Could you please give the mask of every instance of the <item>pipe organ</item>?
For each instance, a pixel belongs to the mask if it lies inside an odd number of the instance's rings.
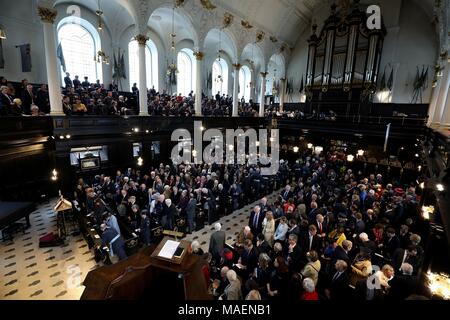
[[[368,101],[375,92],[384,39],[386,32],[384,25],[379,29],[370,30],[367,26],[368,14],[360,9],[359,0],[354,0],[349,13],[342,10],[338,11],[335,3],[331,7],[331,14],[325,22],[321,32],[317,33],[317,25],[313,25],[313,33],[308,40],[309,45],[305,91],[309,101],[325,101],[331,96],[336,98],[337,94],[342,99],[354,100],[357,95],[361,101]]]

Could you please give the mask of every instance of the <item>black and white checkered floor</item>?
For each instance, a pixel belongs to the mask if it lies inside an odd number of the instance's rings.
[[[31,227],[27,229],[25,234],[19,233],[15,236],[13,241],[0,242],[0,300],[78,300],[84,289],[83,282],[88,272],[100,266],[95,262],[93,250],[89,250],[88,246],[82,236],[69,236],[63,246],[50,248],[39,248],[39,238],[48,233],[56,230],[56,215],[53,209],[56,200],[41,205],[30,216]],[[222,225],[222,230],[226,232],[227,243],[233,244],[240,230],[247,225],[250,213],[255,203],[245,207],[228,216],[224,217],[219,221]],[[210,235],[214,226],[206,226],[205,228],[185,237],[189,241],[198,240],[205,253],[208,249]],[[267,197],[272,204],[276,197],[275,193]]]

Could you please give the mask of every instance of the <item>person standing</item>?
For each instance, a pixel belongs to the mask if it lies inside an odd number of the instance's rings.
[[[211,235],[209,247],[209,251],[212,255],[213,256],[213,260],[217,263],[219,262],[221,258],[221,254],[224,248],[225,244],[226,236],[224,231],[221,231],[221,227],[222,227],[220,223],[216,223],[214,226],[215,232]]]
[[[102,232],[101,238],[102,240],[102,246],[106,246],[109,247],[111,257],[118,255],[119,260],[123,260],[127,258],[125,250],[125,245],[123,240],[116,230],[112,228],[108,228],[106,224],[102,224],[100,228]]]

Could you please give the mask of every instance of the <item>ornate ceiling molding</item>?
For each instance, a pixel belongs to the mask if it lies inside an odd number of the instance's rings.
[[[226,12],[224,13],[223,28],[227,28],[228,27],[233,23],[234,17],[233,15],[228,12]]]
[[[200,2],[203,8],[209,10],[213,10],[217,8],[214,4],[212,4],[210,0],[200,0]]]

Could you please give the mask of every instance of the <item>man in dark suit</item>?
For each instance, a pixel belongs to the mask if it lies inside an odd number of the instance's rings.
[[[328,234],[328,224],[325,220],[324,222],[324,218],[322,214],[317,214],[316,217],[314,224],[315,227],[316,225],[318,237],[319,236],[323,238]]]
[[[288,264],[290,273],[291,272],[298,272],[300,271],[302,256],[302,251],[300,247],[297,243],[298,239],[297,235],[293,234],[290,234],[288,240],[289,246],[288,244],[286,255],[286,260]]]
[[[0,115],[7,115],[8,111],[11,107],[12,106],[14,106],[13,99],[9,94],[9,90],[8,87],[4,86],[3,85],[0,89],[1,90],[0,97]]]
[[[253,211],[251,212],[248,225],[249,225],[253,234],[256,235],[262,233],[263,227],[262,223],[265,217],[264,213],[261,212],[261,210],[260,206],[255,206]]]
[[[46,84],[43,84],[36,94],[36,103],[39,108],[39,110],[45,113],[45,114],[49,114],[50,112],[50,108],[49,95]]]
[[[102,224],[100,228],[101,228],[102,232],[101,238],[103,247],[108,247],[112,256],[118,256],[119,260],[123,260],[127,258],[125,250],[125,245],[123,240],[118,232],[113,228],[107,228],[106,224]]]
[[[398,237],[395,233],[395,229],[391,228],[387,228],[387,235],[383,243],[383,254],[385,258],[390,259],[392,258],[394,253],[396,249],[400,247],[400,241]]]
[[[209,247],[209,251],[212,255],[214,260],[217,265],[220,261],[222,252],[224,248],[225,244],[226,236],[224,231],[221,231],[221,224],[217,222],[214,226],[215,232],[211,235]]]
[[[258,263],[258,253],[251,240],[246,240],[244,244],[244,250],[241,254],[241,256],[238,262],[238,266],[240,266],[243,271],[239,273],[241,273],[245,280],[252,274]]]
[[[287,202],[289,199],[293,197],[293,192],[291,190],[291,186],[289,185],[288,184],[282,192],[281,192],[280,196],[283,202]]]
[[[300,238],[300,229],[295,219],[290,219],[288,223],[289,228],[287,232],[286,233],[286,242],[290,241],[289,240],[289,236],[292,234],[296,235],[298,239],[299,236]]]
[[[33,86],[31,85],[27,85],[25,90],[22,93],[21,99],[22,101],[22,109],[25,114],[31,114],[31,105],[34,104],[35,97],[33,91]]]
[[[321,251],[321,238],[317,236],[317,229],[315,225],[310,225],[308,228],[308,232],[304,234],[301,235],[300,241],[300,245],[303,252],[306,255],[307,252],[312,251],[312,250],[317,252]],[[306,257],[307,256],[302,257],[305,259]]]
[[[187,223],[189,228],[189,232],[187,233],[191,233],[195,231],[194,224],[196,209],[197,205],[197,201],[193,194],[191,193],[189,196],[189,201],[186,207],[186,209]]]
[[[404,300],[408,297],[413,294],[422,294],[421,289],[420,281],[417,277],[412,275],[413,273],[413,267],[408,263],[403,263],[401,266],[401,274],[395,276],[388,282],[390,286],[389,293],[386,299],[399,301],[400,300]]]
[[[66,89],[71,88],[73,85],[72,81],[70,77],[70,75],[67,71],[66,76],[64,79],[64,82],[66,86]]]
[[[365,231],[365,224],[363,220],[362,219],[362,214],[358,212],[355,215],[356,220],[355,224],[355,228],[354,232],[357,236],[363,232]]]
[[[350,262],[349,252],[351,251],[353,245],[351,241],[347,240],[342,241],[342,246],[337,246],[332,256],[332,264],[336,263],[337,260],[341,260],[345,261],[348,265]]]
[[[257,239],[257,246],[256,248],[258,252],[258,255],[262,253],[266,253],[266,254],[270,255],[271,247],[267,241],[265,241],[265,238],[263,234],[258,234]]]
[[[76,75],[74,80],[73,81],[73,86],[75,89],[76,91],[81,85],[81,81],[80,83],[79,77],[80,76]]]
[[[330,300],[343,300],[348,299],[349,282],[349,278],[347,273],[347,269],[348,265],[344,260],[337,260],[335,264],[335,268],[336,270],[331,278],[331,280],[328,289],[325,289],[325,293]]]
[[[392,264],[396,273],[399,274],[401,271],[401,267],[404,263],[408,263],[412,266],[414,271],[417,271],[419,267],[418,263],[417,254],[417,250],[416,246],[412,245],[408,245],[407,249],[399,248],[395,251],[392,257]]]

